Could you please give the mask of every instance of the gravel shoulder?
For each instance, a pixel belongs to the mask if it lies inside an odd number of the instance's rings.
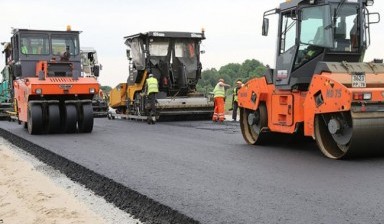
[[[62,174],[39,161],[33,157],[12,145],[2,138],[0,139],[0,223],[8,224],[13,223],[37,223],[41,224],[62,223],[92,223],[96,224],[101,223],[132,223],[136,224],[141,222],[132,218],[126,213],[116,208],[91,192],[85,189],[67,178]]]

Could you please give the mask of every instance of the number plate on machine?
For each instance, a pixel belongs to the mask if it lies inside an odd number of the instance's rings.
[[[365,73],[361,72],[355,72],[357,73],[352,73],[352,87],[355,88],[365,88],[366,86],[366,78]]]

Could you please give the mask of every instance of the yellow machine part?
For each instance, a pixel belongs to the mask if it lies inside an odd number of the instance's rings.
[[[111,90],[110,97],[109,105],[113,108],[117,108],[122,106],[126,106],[127,96],[131,103],[132,101],[133,103],[134,96],[136,92],[140,92],[143,90],[147,76],[147,71],[144,71],[143,77],[140,82],[141,83],[135,83],[131,85],[129,85],[126,83],[121,83]]]
[[[111,90],[110,94],[109,105],[113,108],[117,108],[125,105],[126,99],[127,93],[126,95],[127,88],[127,84],[125,83],[121,83]]]
[[[143,90],[148,73],[147,70],[145,70],[143,76],[143,77],[140,82],[141,83],[136,83],[132,85],[128,85],[128,87],[127,94],[130,100],[130,102],[133,102],[134,96],[136,92],[141,92]]]

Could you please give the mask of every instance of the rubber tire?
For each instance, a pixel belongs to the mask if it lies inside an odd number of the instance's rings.
[[[79,132],[82,133],[88,133],[92,132],[93,128],[94,120],[93,113],[93,109],[91,104],[82,104],[81,106],[80,115],[78,120],[78,124]]]
[[[61,126],[60,119],[60,110],[59,105],[55,104],[50,104],[49,106],[48,104],[47,119],[46,132],[49,134],[54,133],[58,133],[60,130],[60,124]]]
[[[64,111],[64,118],[63,125],[65,134],[66,133],[75,133],[77,129],[77,110],[75,105],[73,104],[66,104],[63,111]]]
[[[34,135],[41,134],[41,133],[43,129],[43,119],[42,108],[40,104],[34,104],[30,103],[28,104],[27,123],[27,129],[29,133],[30,134]]]

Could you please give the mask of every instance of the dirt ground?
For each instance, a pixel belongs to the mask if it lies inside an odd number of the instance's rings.
[[[94,224],[101,223],[105,223],[104,220],[92,211],[84,204],[61,187],[56,185],[46,176],[35,170],[31,163],[25,160],[12,151],[9,146],[0,138],[0,224],[49,224],[90,223]]]

